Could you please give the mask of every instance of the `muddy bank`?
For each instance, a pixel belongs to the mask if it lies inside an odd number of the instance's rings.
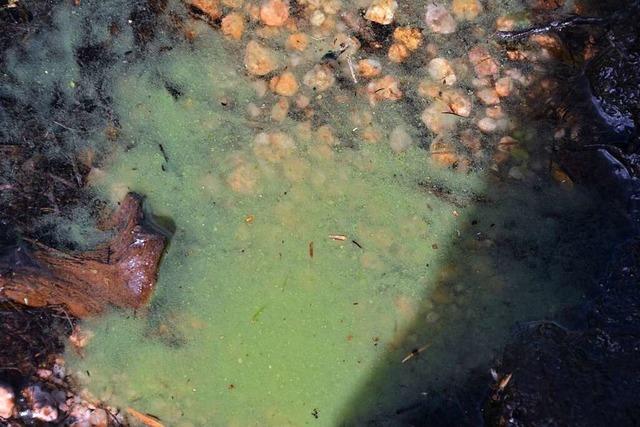
[[[570,109],[560,120],[567,119],[580,129],[580,137],[558,151],[558,159],[574,179],[597,189],[612,209],[625,211],[629,225],[628,240],[621,242],[611,256],[609,266],[598,282],[584,287],[587,302],[556,319],[544,320],[519,325],[496,366],[496,377],[491,390],[486,394],[485,421],[488,425],[517,426],[573,425],[588,426],[616,425],[627,426],[640,424],[640,406],[637,401],[640,385],[636,374],[640,369],[638,350],[640,346],[640,247],[639,228],[640,220],[639,117],[638,68],[640,62],[638,17],[640,8],[636,1],[623,4],[585,5],[588,11],[604,18],[603,24],[566,35],[565,40],[579,45],[588,39],[596,52],[576,75],[576,80],[585,84],[574,101],[581,109]]]
[[[0,1],[0,65],[2,84],[0,95],[0,198],[0,425],[120,425],[124,420],[117,410],[108,408],[83,392],[68,375],[62,355],[66,346],[80,350],[86,340],[77,328],[78,318],[99,313],[112,307],[140,307],[150,298],[159,261],[166,242],[166,234],[143,220],[142,199],[135,195],[125,199],[116,214],[86,187],[88,173],[109,155],[112,147],[92,145],[84,142],[96,133],[117,134],[116,124],[103,88],[108,82],[100,71],[113,60],[109,52],[91,44],[90,25],[83,27],[84,43],[68,58],[54,39],[47,48],[39,34],[57,27],[50,9],[58,2],[30,2]],[[152,32],[153,23],[149,22],[153,6],[133,8],[136,19],[136,46],[141,49]],[[59,71],[57,60],[78,71],[64,86],[46,78],[48,70]],[[25,68],[16,81],[15,69],[23,58],[35,58],[42,53],[40,70]],[[83,88],[69,93],[70,88]]]

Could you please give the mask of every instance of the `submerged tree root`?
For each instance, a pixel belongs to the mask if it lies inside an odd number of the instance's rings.
[[[67,253],[35,242],[29,247],[22,244],[0,259],[0,298],[6,298],[31,307],[57,305],[65,307],[70,314],[76,317],[84,317],[102,312],[109,306],[128,308],[138,308],[148,301],[154,288],[159,264],[166,242],[165,237],[144,225],[140,196],[130,193],[125,198],[118,209],[105,225],[107,229],[114,229],[115,235],[113,239],[100,247],[90,251]]]

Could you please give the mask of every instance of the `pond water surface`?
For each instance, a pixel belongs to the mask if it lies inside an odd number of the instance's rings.
[[[147,311],[115,312],[83,324],[93,335],[81,358],[69,352],[69,365],[90,392],[114,405],[156,415],[167,425],[196,426],[400,424],[397,414],[437,402],[443,394],[463,385],[473,370],[487,372],[516,323],[552,317],[583,300],[585,283],[596,283],[612,239],[619,231],[595,196],[566,176],[551,159],[555,127],[521,114],[530,85],[540,71],[528,64],[508,62],[489,38],[497,23],[526,26],[529,12],[517,2],[442,1],[443,24],[456,26],[450,33],[424,19],[431,1],[400,2],[392,25],[418,29],[418,35],[379,37],[387,24],[373,25],[371,42],[348,20],[370,6],[369,2],[299,1],[286,24],[265,26],[258,2],[193,2],[201,18],[210,4],[246,23],[237,41],[229,28],[208,16],[213,25],[189,15],[184,4],[170,2],[146,48],[130,56],[129,16],[120,12],[109,15],[122,32],[109,31],[110,19],[92,24],[93,37],[108,41],[116,57],[106,87],[115,118],[107,131],[91,138],[95,146],[109,146],[103,167],[91,171],[90,182],[99,196],[115,205],[128,190],[146,195],[146,211],[175,222],[175,231],[161,266],[156,292]],[[53,11],[61,35],[83,24],[80,16],[125,5],[84,1],[78,7],[61,6]],[[367,75],[364,58],[381,65],[380,76]],[[289,35],[304,33],[309,46],[298,50]],[[170,9],[181,24],[172,25]]]

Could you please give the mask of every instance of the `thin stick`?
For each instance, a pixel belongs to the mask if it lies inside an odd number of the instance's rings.
[[[584,25],[599,25],[604,23],[605,19],[594,17],[588,17],[574,16],[561,20],[553,21],[546,25],[542,26],[528,28],[523,30],[511,31],[498,31],[495,33],[495,37],[504,41],[508,41],[519,40],[533,35],[546,33],[552,31],[560,31],[566,28]]]
[[[417,356],[425,350],[431,345],[429,344],[425,344],[425,345],[419,348],[413,350],[400,362],[403,364],[409,360]]]
[[[355,84],[359,83],[358,82],[355,72],[354,66],[351,57],[348,57],[347,61],[351,75],[352,79]]]
[[[69,127],[57,121],[53,120],[53,124],[54,123],[68,130],[76,132],[79,132],[79,130]]]

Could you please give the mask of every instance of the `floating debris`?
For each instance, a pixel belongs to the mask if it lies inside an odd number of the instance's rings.
[[[137,420],[143,424],[148,427],[164,427],[164,425],[159,418],[151,414],[146,413],[142,413],[130,407],[127,408],[127,413]]]
[[[327,236],[332,240],[339,241],[343,241],[347,240],[347,236],[343,235],[334,234]]]
[[[403,364],[415,357],[417,356],[428,348],[429,348],[430,344],[427,344],[419,348],[417,348],[413,350],[406,356],[402,359],[401,363]]]
[[[388,25],[393,21],[395,13],[398,7],[398,3],[394,0],[374,0],[368,8],[365,14],[365,19],[384,25]]]

